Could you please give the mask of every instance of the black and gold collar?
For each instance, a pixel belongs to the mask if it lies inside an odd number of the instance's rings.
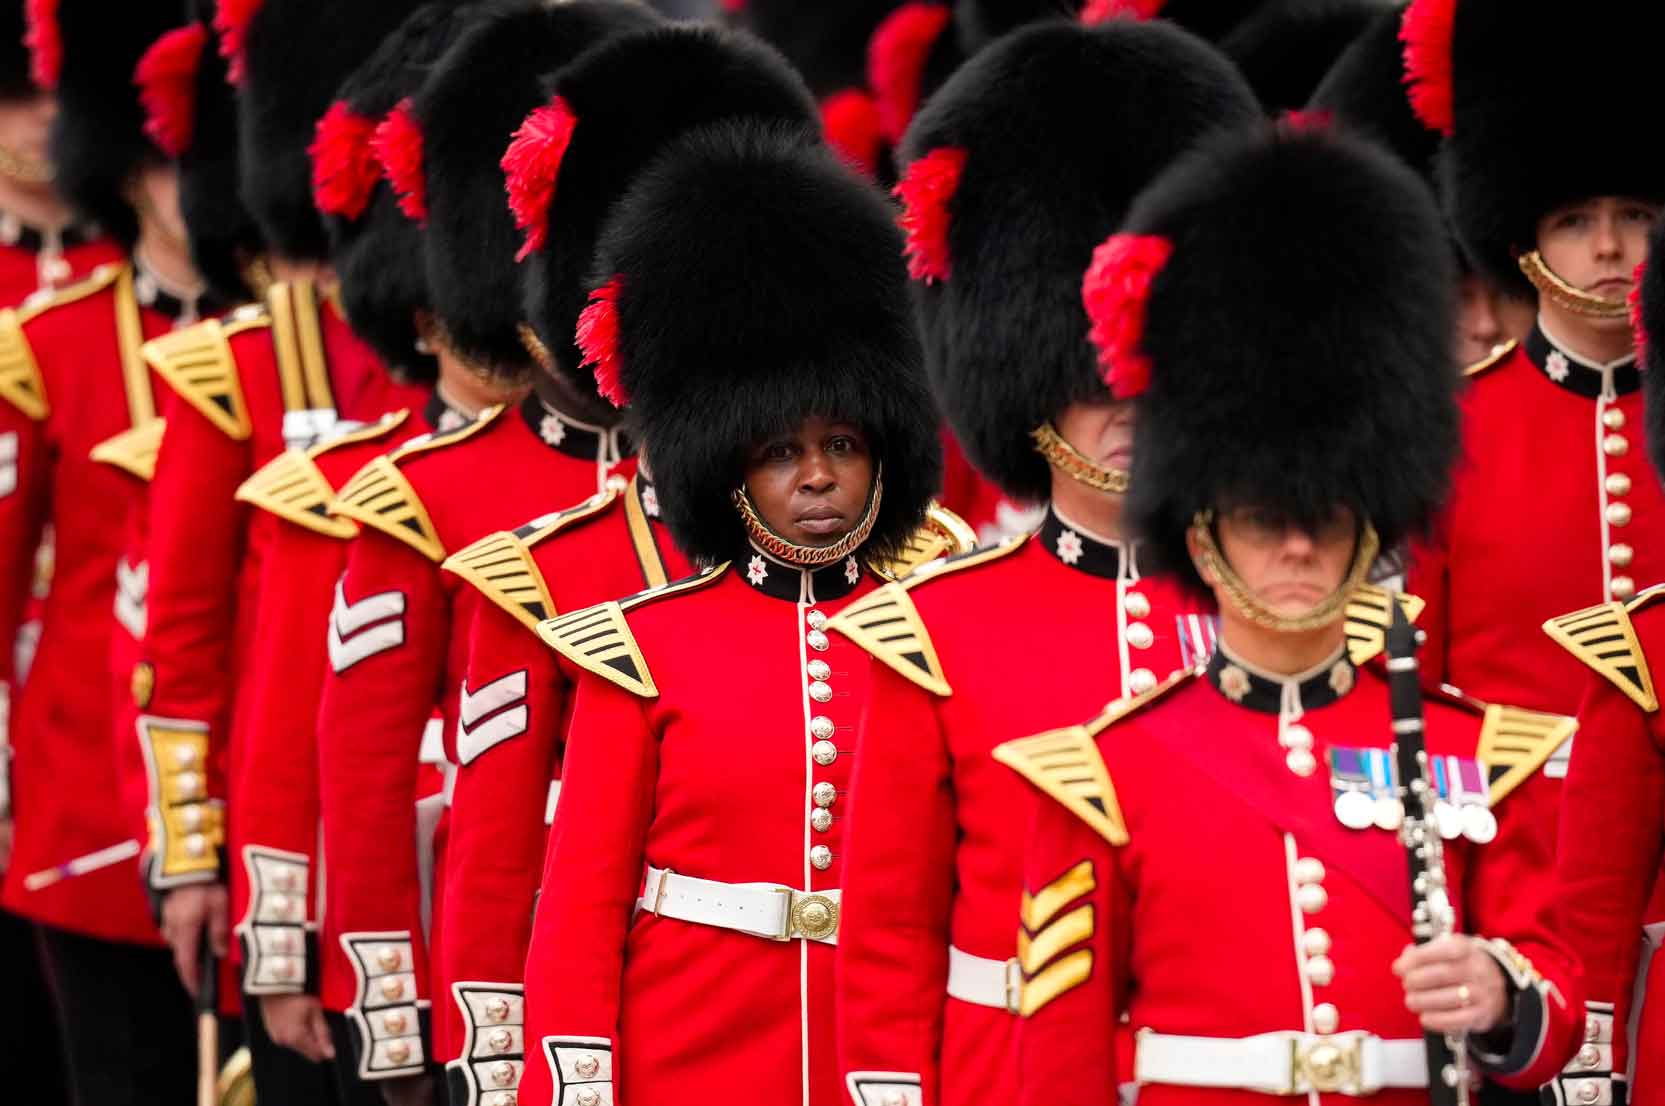
[[[1287,677],[1265,672],[1233,656],[1224,641],[1219,641],[1206,673],[1210,681],[1222,696],[1236,704],[1259,712],[1277,714],[1312,710],[1333,704],[1352,690],[1356,683],[1356,671],[1344,646],[1334,656],[1306,672]]]
[[[178,324],[186,324],[205,318],[215,317],[229,310],[234,305],[206,289],[197,294],[183,297],[168,291],[159,277],[136,254],[132,257],[134,298],[142,307],[161,314]]]
[[[634,454],[635,444],[621,427],[605,428],[586,423],[546,402],[534,392],[527,395],[520,408],[522,416],[532,433],[550,447],[567,456],[586,461],[596,461],[610,465]]]
[[[446,401],[436,386],[430,395],[424,410],[423,416],[428,426],[436,432],[445,432],[458,429],[474,421],[478,417],[478,413],[472,414]]]
[[[0,211],[0,244],[34,253],[48,252],[57,253],[88,244],[101,236],[102,232],[96,225],[75,223],[53,228],[43,228],[32,225],[13,212]]]
[[[861,581],[863,570],[856,554],[828,565],[813,569],[789,564],[751,545],[748,554],[736,561],[734,568],[753,588],[772,597],[794,602],[814,603],[837,599],[850,594]]]
[[[1057,560],[1070,568],[1107,579],[1137,578],[1136,550],[1133,544],[1099,537],[1063,518],[1050,504],[1036,538],[1044,549]]]
[[[1603,392],[1604,378],[1611,374],[1613,391],[1617,396],[1632,393],[1640,389],[1640,375],[1635,354],[1607,364],[1592,361],[1568,350],[1545,332],[1540,318],[1522,345],[1532,363],[1552,382],[1564,389],[1587,398],[1598,398]]]

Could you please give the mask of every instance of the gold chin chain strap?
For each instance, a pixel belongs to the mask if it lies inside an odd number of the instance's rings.
[[[1116,494],[1125,494],[1130,486],[1130,475],[1127,471],[1099,465],[1077,450],[1059,434],[1052,422],[1048,421],[1029,433],[1037,450],[1050,465],[1077,481],[1095,489]]]
[[[1536,249],[1519,256],[1518,265],[1529,281],[1544,295],[1566,310],[1587,317],[1601,319],[1624,319],[1629,317],[1629,305],[1625,299],[1610,299],[1586,292],[1567,283],[1550,269]]]
[[[47,184],[55,179],[55,168],[50,162],[27,157],[4,145],[0,145],[0,175],[24,184]]]
[[[1205,509],[1194,516],[1190,530],[1199,548],[1198,567],[1204,573],[1213,572],[1231,603],[1242,615],[1258,625],[1280,632],[1303,632],[1331,624],[1342,616],[1346,605],[1355,590],[1365,582],[1379,550],[1379,538],[1373,526],[1367,521],[1360,536],[1348,576],[1337,589],[1305,614],[1291,617],[1279,615],[1267,608],[1233,569],[1218,547],[1212,534],[1213,512]]]
[[[733,490],[732,497],[750,538],[760,549],[787,563],[805,567],[818,567],[833,563],[850,555],[868,539],[874,526],[882,496],[882,470],[875,473],[862,518],[852,530],[832,545],[822,547],[804,546],[790,541],[773,530],[764,522],[743,485]]]

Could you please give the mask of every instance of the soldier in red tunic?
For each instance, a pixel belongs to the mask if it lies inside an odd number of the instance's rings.
[[[549,856],[528,958],[525,1102],[576,1104],[719,1101],[742,1083],[757,1102],[830,1106],[842,1100],[834,1043],[833,951],[838,935],[843,829],[817,797],[846,788],[868,681],[864,656],[826,628],[830,617],[877,586],[869,563],[895,557],[921,522],[940,471],[935,421],[907,306],[900,242],[883,199],[816,142],[771,127],[720,125],[685,137],[637,180],[604,231],[594,272],[606,275],[580,325],[584,351],[607,395],[626,403],[654,472],[661,513],[683,553],[709,567],[694,577],[544,622],[539,633],[583,674],[577,690]],[[703,288],[700,312],[685,311],[679,289]]]
[[[1661,916],[1655,902],[1665,853],[1665,720],[1651,666],[1665,656],[1665,586],[1655,583],[1627,601],[1614,600],[1552,619],[1544,627],[1550,637],[1590,670],[1579,710],[1579,737],[1566,779],[1559,852],[1560,902],[1567,938],[1586,965],[1588,1002],[1586,1044],[1548,1090],[1559,1104],[1629,1103],[1652,1106],[1665,1102],[1665,971],[1654,958],[1663,936],[1655,923]],[[1653,232],[1650,260],[1641,285],[1638,342],[1643,348],[1647,443],[1656,473],[1665,472],[1665,273],[1665,225]]]
[[[1530,870],[1548,863],[1552,842],[1528,799],[1503,800],[1539,781],[1541,765],[1574,727],[1569,718],[1414,692],[1414,649],[1386,669],[1401,674],[1393,711],[1382,667],[1356,665],[1346,649],[1344,606],[1378,551],[1427,523],[1444,495],[1458,450],[1457,378],[1450,354],[1454,277],[1439,213],[1412,171],[1371,145],[1319,129],[1290,127],[1211,141],[1154,182],[1098,257],[1109,290],[1100,342],[1114,386],[1142,396],[1128,513],[1166,562],[1215,594],[1222,620],[1215,658],[1139,696],[1115,699],[1092,721],[1008,743],[994,753],[1040,792],[1026,857],[1019,946],[1022,968],[1019,1101],[1037,1106],[1109,1106],[1130,1082],[1144,1104],[1260,1102],[1269,1094],[1338,1103],[1360,1095],[1409,1106],[1484,1071],[1517,1087],[1536,1085],[1574,1050],[1582,1025],[1580,972],[1550,923],[1550,890]],[[1428,800],[1415,881],[1398,829],[1407,809],[1401,787]],[[1400,775],[1391,747],[1424,735],[1423,781]],[[1131,1065],[1106,1043],[1131,1029]]]
[[[1229,63],[1203,41],[1171,26],[1120,21],[1092,28],[1063,22],[1018,32],[973,58],[933,98],[909,132],[902,189],[927,368],[955,436],[1008,496],[1049,505],[1039,530],[916,574],[845,609],[829,625],[875,656],[851,788],[816,797],[835,822],[847,824],[838,1018],[841,1068],[856,1106],[897,1101],[965,1106],[1015,1100],[1016,944],[1011,919],[1021,892],[1023,786],[987,755],[999,743],[1101,707],[1106,696],[1146,692],[1173,671],[1200,663],[1212,651],[1212,612],[1173,582],[1156,575],[1120,525],[1136,414],[1132,402],[1108,389],[1090,342],[1080,283],[1095,248],[1119,223],[1137,190],[1196,140],[1219,126],[1247,127],[1260,118],[1256,99]]]

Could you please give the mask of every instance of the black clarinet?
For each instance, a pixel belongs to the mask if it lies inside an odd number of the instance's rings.
[[[1455,931],[1455,913],[1450,897],[1443,856],[1443,843],[1435,821],[1436,792],[1432,784],[1424,735],[1423,699],[1418,672],[1416,633],[1395,598],[1390,604],[1391,620],[1385,637],[1395,754],[1403,812],[1400,839],[1406,850],[1411,882],[1412,931],[1416,943],[1420,945]],[[1470,1091],[1466,1041],[1462,1036],[1429,1032],[1424,1034],[1432,1106],[1469,1106]]]

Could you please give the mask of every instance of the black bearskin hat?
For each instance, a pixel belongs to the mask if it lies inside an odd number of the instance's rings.
[[[0,99],[21,99],[33,96],[38,91],[31,76],[29,51],[25,44],[25,26],[24,11],[26,0],[0,0]]]
[[[415,314],[430,305],[420,228],[401,213],[394,191],[379,171],[372,153],[372,130],[404,98],[414,94],[478,9],[449,3],[429,3],[411,13],[341,85],[336,99],[319,122],[313,146],[314,198],[327,229],[344,307],[354,330],[373,348],[382,361],[408,379],[432,380],[438,375],[437,361],[431,353],[419,352]]]
[[[1443,199],[1469,259],[1501,288],[1529,298],[1536,294],[1517,266],[1517,256],[1534,248],[1538,219],[1563,204],[1605,194],[1665,201],[1665,150],[1645,137],[1654,125],[1653,49],[1665,36],[1665,4],[1637,3],[1570,17],[1564,4],[1541,0],[1414,0],[1404,18],[1407,76],[1418,115],[1427,125],[1448,135],[1440,169]],[[1590,89],[1600,87],[1599,103],[1592,104]]]
[[[516,219],[529,229],[529,242],[544,241],[526,260],[523,285],[526,317],[561,369],[585,391],[594,390],[594,374],[582,367],[574,340],[575,326],[588,297],[594,248],[607,212],[652,159],[682,133],[728,117],[775,121],[801,132],[804,143],[818,142],[816,108],[802,81],[776,52],[744,34],[680,23],[622,35],[588,52],[555,78],[549,103],[530,116],[504,160]],[[566,144],[554,165],[544,150],[552,141]],[[542,210],[527,210],[528,195],[541,196]],[[518,165],[542,171],[527,178]]]
[[[444,56],[413,101],[408,120],[419,140],[426,271],[431,301],[450,344],[462,357],[507,374],[522,373],[531,361],[517,330],[523,317],[516,254],[521,242],[504,196],[503,154],[526,115],[544,101],[544,75],[565,65],[609,36],[658,24],[659,18],[650,8],[625,0],[573,0],[562,4],[516,3],[472,24]]]
[[[1342,53],[1320,83],[1306,106],[1310,113],[1329,115],[1337,125],[1376,139],[1420,173],[1432,186],[1439,136],[1422,124],[1413,111],[1403,80],[1403,45],[1399,37],[1403,3],[1399,7],[1379,13]]]
[[[942,410],[973,463],[1009,495],[1024,501],[1046,499],[1052,485],[1048,466],[1029,434],[1074,401],[1106,396],[1081,309],[1081,277],[1097,245],[1119,225],[1134,197],[1169,163],[1217,126],[1252,126],[1261,116],[1254,95],[1232,65],[1206,43],[1167,23],[1119,21],[1088,27],[1061,21],[1023,30],[980,54],[954,75],[914,122],[904,147],[904,216],[928,371]]]
[[[59,0],[54,9],[43,4],[32,14],[31,41],[37,74],[54,76],[59,112],[51,129],[50,146],[57,190],[75,207],[129,247],[137,239],[138,225],[126,193],[132,175],[147,159],[162,160],[162,155],[145,136],[143,111],[134,83],[135,68],[143,54],[159,36],[180,22],[184,7],[179,0],[133,0],[113,5],[103,0]]]
[[[1660,221],[1653,230],[1649,245],[1649,255],[1634,303],[1634,320],[1645,403],[1649,454],[1656,472],[1665,481],[1665,221]]]
[[[1231,30],[1220,42],[1221,50],[1238,65],[1270,115],[1301,108],[1343,51],[1347,49],[1375,17],[1390,9],[1392,0],[1271,0]]]
[[[610,217],[597,252],[595,291],[580,340],[605,395],[625,404],[657,483],[667,524],[678,545],[692,558],[720,562],[743,554],[748,537],[730,494],[741,484],[747,455],[758,442],[815,414],[848,419],[863,427],[882,475],[883,495],[866,554],[887,557],[906,544],[941,479],[941,460],[934,412],[907,303],[899,236],[885,198],[821,145],[806,145],[799,129],[724,122],[686,135],[640,176]],[[697,309],[690,309],[689,289],[698,289]]]
[[[1094,338],[1112,386],[1141,397],[1127,512],[1164,566],[1197,583],[1186,548],[1186,532],[1198,511],[1246,504],[1273,510],[1298,523],[1312,524],[1343,504],[1374,525],[1384,549],[1423,529],[1444,500],[1459,447],[1458,372],[1452,360],[1454,273],[1443,225],[1426,187],[1404,163],[1368,141],[1322,129],[1269,126],[1211,140],[1166,171],[1137,201],[1121,231],[1102,245],[1082,287]]]
[[[239,82],[242,195],[273,250],[286,258],[323,261],[328,258],[328,239],[312,197],[310,148],[317,125],[343,80],[419,4],[412,0],[261,0],[241,26],[221,28],[231,44],[233,79]],[[221,0],[221,18],[229,14],[227,0]]]

